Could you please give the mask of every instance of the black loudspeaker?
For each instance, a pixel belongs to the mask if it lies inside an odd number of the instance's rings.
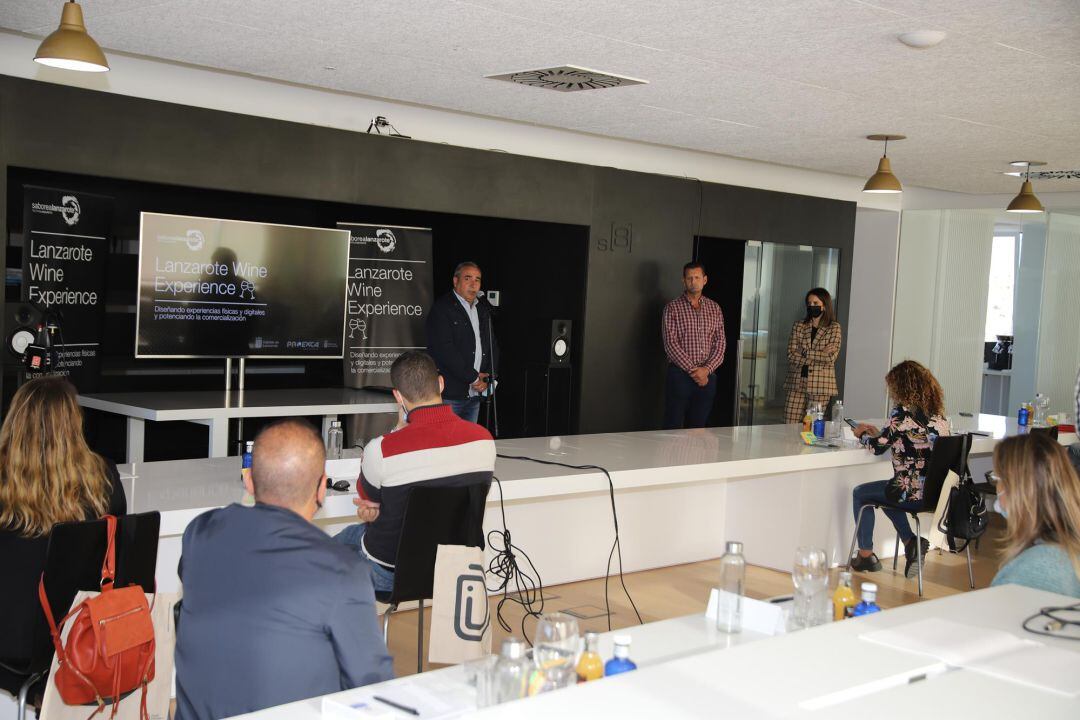
[[[563,319],[553,319],[551,325],[550,356],[548,361],[553,365],[561,366],[570,364],[572,321]]]
[[[37,308],[27,303],[12,302],[7,304],[4,331],[9,360],[21,361],[27,348],[35,342],[38,334],[37,325],[45,322],[44,314]]]

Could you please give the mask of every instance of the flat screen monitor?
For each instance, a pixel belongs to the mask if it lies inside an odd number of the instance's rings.
[[[142,358],[238,357],[337,359],[343,356],[349,244],[349,230],[304,227],[143,212],[140,224],[139,269],[135,357]]]

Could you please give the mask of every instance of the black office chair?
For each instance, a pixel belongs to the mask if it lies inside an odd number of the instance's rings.
[[[417,487],[410,490],[404,515],[396,558],[393,589],[388,593],[375,593],[379,602],[390,604],[383,617],[384,640],[388,639],[389,619],[402,602],[419,601],[417,645],[417,672],[422,672],[423,664],[424,602],[432,597],[437,549],[439,545],[457,545],[484,548],[483,520],[490,483],[461,487]]]
[[[927,465],[923,489],[922,505],[916,510],[910,510],[886,502],[865,504],[860,507],[848,556],[849,560],[847,567],[849,571],[864,511],[868,508],[874,510],[882,508],[893,509],[908,513],[916,524],[916,539],[921,538],[921,522],[919,516],[922,513],[934,514],[947,476],[950,469],[963,478],[968,472],[967,460],[972,441],[971,434],[938,437],[935,443]],[[915,542],[918,562],[918,596],[923,597],[923,559],[921,542]],[[974,579],[970,545],[966,548],[970,588],[974,589]],[[897,569],[899,549],[899,536],[897,534],[893,562],[893,571]]]
[[[95,591],[100,590],[101,570],[106,550],[106,520],[60,523],[52,528],[48,542],[44,572],[46,592],[54,617],[61,618],[67,614],[77,593],[82,590]],[[148,593],[155,593],[155,572],[161,514],[157,511],[123,516],[118,519],[116,535],[116,569],[115,588],[138,584]],[[48,624],[42,611],[38,609],[34,616],[25,620],[33,626],[33,649],[31,659],[22,667],[3,666],[9,672],[26,678],[18,694],[18,720],[24,720],[27,702],[33,688],[46,677],[55,652]],[[32,590],[36,597],[36,586]]]

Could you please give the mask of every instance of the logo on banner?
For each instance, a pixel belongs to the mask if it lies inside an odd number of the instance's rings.
[[[40,214],[50,215],[58,212],[68,226],[73,226],[79,221],[81,213],[81,206],[76,196],[72,195],[66,195],[61,198],[61,205],[42,203],[32,203],[31,208],[32,212]]]
[[[477,564],[469,564],[468,569],[473,572],[459,575],[456,582],[454,621],[454,632],[462,640],[473,642],[481,641],[490,621],[487,593],[482,567]]]
[[[187,231],[185,236],[165,235],[158,235],[157,240],[164,243],[185,243],[190,251],[199,251],[204,247],[205,241],[203,232],[197,229],[192,229]]]
[[[396,247],[396,237],[390,229],[386,228],[377,229],[374,236],[362,236],[356,235],[352,236],[352,242],[362,244],[375,244],[380,251],[384,253],[391,253]]]

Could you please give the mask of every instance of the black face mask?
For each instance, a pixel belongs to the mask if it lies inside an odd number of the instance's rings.
[[[811,318],[817,318],[821,316],[823,309],[821,306],[815,306],[807,305],[807,315]]]

